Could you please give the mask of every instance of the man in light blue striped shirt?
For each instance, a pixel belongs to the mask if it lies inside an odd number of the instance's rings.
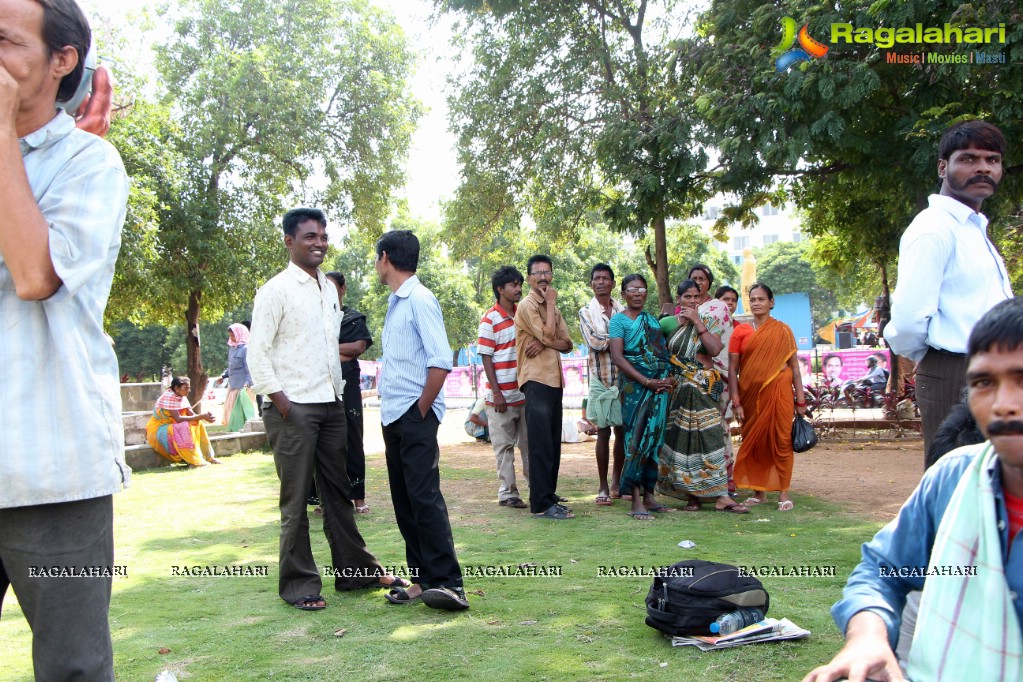
[[[88,24],[74,0],[0,0],[0,245],[0,402],[4,407],[4,431],[0,443],[0,600],[11,585],[32,631],[34,672],[36,680],[113,680],[113,660],[108,615],[113,574],[124,570],[113,565],[113,494],[126,483],[130,472],[124,462],[117,359],[101,328],[112,281],[128,193],[128,179],[117,150],[97,136],[76,129],[74,119],[56,107],[58,101],[69,100],[78,88],[91,38]]]
[[[438,428],[445,412],[443,390],[445,379],[453,366],[439,301],[416,277],[420,251],[419,240],[410,230],[387,232],[376,244],[376,269],[380,280],[391,289],[382,337],[383,354],[380,381],[381,415],[389,482],[397,522],[406,544],[407,561],[414,584],[409,588],[393,587],[387,596],[389,602],[401,604],[421,599],[431,608],[462,610],[470,608],[462,587],[461,570],[456,556],[446,505],[440,490]]]

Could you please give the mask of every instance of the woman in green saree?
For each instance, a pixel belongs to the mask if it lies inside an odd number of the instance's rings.
[[[686,280],[678,286],[682,305],[677,315],[663,318],[660,323],[667,340],[667,347],[678,370],[678,378],[672,391],[665,435],[659,455],[657,492],[688,501],[685,511],[699,511],[702,499],[714,499],[716,510],[742,514],[749,513],[747,508],[729,498],[726,454],[730,436],[723,425],[719,401],[727,379],[713,366],[713,357],[722,351],[720,321],[710,314],[700,314],[701,287],[694,280]]]
[[[631,517],[640,520],[653,520],[651,512],[672,510],[654,501],[654,490],[657,480],[657,459],[663,438],[666,412],[672,381],[668,376],[670,369],[666,345],[656,318],[643,310],[648,296],[645,277],[631,273],[622,281],[622,291],[627,310],[614,315],[609,322],[610,349],[612,360],[619,369],[620,392],[622,397],[626,457],[621,479],[621,493],[631,492],[632,500]]]

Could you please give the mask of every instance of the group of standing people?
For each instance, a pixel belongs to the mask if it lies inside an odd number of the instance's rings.
[[[748,514],[748,506],[765,502],[767,490],[780,492],[779,509],[786,512],[794,507],[788,495],[792,469],[791,423],[795,412],[806,413],[792,332],[786,325],[770,316],[774,296],[767,284],[754,284],[750,290],[752,322],[735,326],[729,304],[708,294],[714,275],[702,264],[691,267],[688,278],[677,287],[677,308],[659,320],[644,310],[648,291],[643,275],[628,275],[621,286],[627,309],[610,319],[611,356],[623,375],[621,383],[626,456],[620,489],[632,495],[632,517],[649,521],[652,512],[674,511],[655,501],[655,492],[687,501],[685,511],[700,511],[703,500],[713,500],[716,511]],[[727,409],[730,405],[741,426],[742,444],[730,477],[731,441]],[[742,505],[731,498],[732,485],[755,491]],[[737,299],[735,290],[721,288],[718,294]]]
[[[699,511],[704,501],[713,501],[716,510],[742,514],[766,499],[766,491],[780,491],[779,510],[792,509],[788,491],[792,470],[791,423],[795,412],[806,413],[793,336],[787,326],[769,316],[774,296],[765,284],[753,286],[752,324],[735,326],[734,315],[739,293],[726,286],[709,295],[714,276],[708,266],[695,264],[677,290],[677,300],[659,319],[645,311],[648,289],[644,276],[630,273],[620,285],[624,304],[615,297],[615,276],[611,266],[600,262],[589,272],[593,299],[579,311],[580,330],[588,348],[589,391],[585,418],[596,427],[597,505],[612,505],[621,497],[631,502],[630,516],[649,521],[653,513],[676,511],[656,501],[655,492],[685,501],[685,511]],[[488,381],[485,394],[499,479],[499,505],[526,508],[515,481],[514,448],[518,443],[530,485],[529,508],[536,517],[563,520],[575,516],[556,492],[560,453],[561,400],[563,391],[560,355],[571,348],[567,326],[557,310],[551,259],[539,254],[528,261],[530,294],[522,300],[523,276],[512,266],[501,267],[491,278],[496,304],[482,316],[477,341]],[[736,463],[728,423],[734,409],[742,427],[743,445]],[[744,504],[732,500],[736,483],[755,492]],[[788,390],[787,413],[782,407]]]

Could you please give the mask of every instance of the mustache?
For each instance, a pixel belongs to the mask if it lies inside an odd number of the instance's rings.
[[[998,184],[988,176],[976,176],[967,181],[966,185],[972,184],[985,183],[990,185],[995,188]]]
[[[993,421],[989,423],[987,429],[989,437],[993,437],[1007,435],[1023,435],[1023,421],[1014,420],[1012,421]]]

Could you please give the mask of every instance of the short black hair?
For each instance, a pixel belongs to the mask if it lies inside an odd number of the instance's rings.
[[[844,365],[841,355],[834,353],[830,353],[824,355],[822,359],[822,364],[826,365],[830,359],[835,358],[839,360],[840,364]]]
[[[1023,347],[1023,297],[1018,296],[999,303],[981,317],[972,330],[967,343],[967,354],[970,359],[977,354],[994,350],[1013,351]]]
[[[553,272],[553,264],[549,256],[538,254],[528,259],[527,264],[527,275],[531,275],[533,265],[538,262],[547,264]]]
[[[695,271],[703,271],[707,277],[708,281],[708,287],[713,284],[714,278],[711,269],[706,265],[701,263],[697,263],[690,268],[687,274],[687,278],[691,279],[692,273]]]
[[[986,440],[979,428],[967,404],[960,403],[953,406],[950,412],[941,423],[935,433],[929,449],[926,454],[925,468],[929,468],[946,454],[960,447],[981,443]]]
[[[241,322],[241,324],[245,326],[247,329],[251,330],[251,320],[246,319]]]
[[[42,37],[47,46],[47,58],[51,57],[56,52],[70,45],[76,50],[78,58],[75,68],[62,78],[56,97],[57,101],[66,101],[71,99],[82,81],[86,59],[92,40],[91,30],[87,19],[75,0],[36,0],[44,9],[42,32]]]
[[[496,300],[500,299],[499,289],[510,283],[515,283],[522,284],[524,281],[523,275],[513,266],[507,265],[501,267],[493,273],[491,280],[493,292]]]
[[[615,278],[614,272],[611,266],[605,263],[597,263],[591,268],[590,273],[590,278],[591,282],[596,273],[600,271],[604,271],[608,272],[612,280],[616,279]]]
[[[756,282],[750,286],[748,290],[748,294],[751,295],[754,290],[758,288],[763,289],[767,295],[768,299],[772,301],[774,300],[773,292],[769,286],[761,282]]]
[[[309,208],[296,208],[288,211],[283,217],[282,222],[283,231],[286,235],[294,237],[300,223],[312,220],[318,222],[323,228],[327,228],[327,220],[323,211],[319,209]]]
[[[738,291],[732,287],[728,285],[721,285],[715,292],[714,297],[719,299],[725,294],[730,292],[735,295],[737,299],[740,298]]]
[[[346,280],[344,274],[336,271],[332,271],[325,274],[325,277],[330,279],[337,283],[338,286],[345,287],[346,285]]]
[[[955,151],[972,146],[1005,155],[1006,141],[1002,132],[998,127],[979,119],[975,119],[958,123],[947,129],[943,134],[939,143],[939,159],[947,161]]]
[[[684,293],[690,289],[695,288],[698,292],[702,290],[700,287],[694,280],[690,279],[686,279],[681,282],[677,285],[676,292],[676,296],[681,297]]]
[[[624,293],[629,284],[636,280],[641,280],[645,288],[649,288],[648,287],[647,281],[644,276],[638,273],[633,273],[628,275],[622,280],[621,289],[623,293]]]
[[[376,255],[378,259],[385,251],[392,265],[400,272],[417,272],[420,255],[420,242],[414,233],[410,230],[393,230],[385,233],[376,243]]]
[[[186,376],[177,376],[172,379],[170,386],[171,390],[177,388],[183,385],[190,385],[190,378]]]

